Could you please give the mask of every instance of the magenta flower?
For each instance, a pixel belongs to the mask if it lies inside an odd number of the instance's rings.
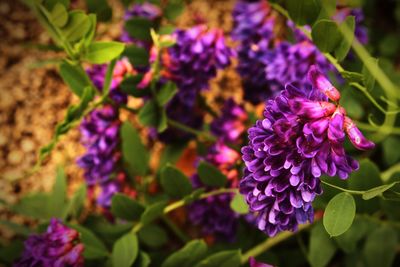
[[[31,234],[25,242],[25,249],[21,258],[14,263],[14,267],[27,267],[32,266],[55,267],[67,266],[76,267],[84,266],[84,261],[83,254],[84,246],[80,243],[79,234],[76,230],[68,228],[58,220],[52,219],[45,233],[41,234]]]
[[[373,148],[373,143],[365,139],[356,127],[346,115],[343,108],[327,101],[327,97],[323,92],[330,94],[332,92],[330,83],[316,83],[320,87],[314,89],[308,94],[290,85],[279,95],[274,99],[267,101],[264,113],[264,119],[258,120],[254,126],[249,129],[249,144],[242,148],[243,158],[245,163],[244,176],[240,183],[240,192],[245,195],[251,211],[258,213],[257,220],[258,228],[271,236],[283,230],[295,231],[300,224],[313,220],[313,209],[311,205],[316,195],[322,194],[319,177],[325,174],[331,176],[337,175],[342,179],[346,179],[352,171],[358,169],[358,162],[346,154],[343,145],[346,133],[357,149],[369,149]],[[321,77],[317,69],[311,68],[309,77]]]

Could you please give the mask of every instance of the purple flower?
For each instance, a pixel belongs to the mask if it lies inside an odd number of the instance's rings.
[[[256,104],[262,102],[272,94],[271,83],[267,80],[265,72],[266,64],[261,58],[264,56],[265,51],[269,50],[274,37],[275,16],[267,1],[264,0],[250,1],[241,0],[236,2],[233,12],[234,26],[232,32],[232,38],[240,43],[236,49],[238,55],[239,63],[237,69],[242,78],[244,93],[244,99]]]
[[[85,154],[78,159],[78,165],[85,170],[85,178],[88,185],[94,185],[98,183],[102,183],[108,181],[115,170],[120,157],[118,150],[120,140],[119,137],[120,122],[118,116],[118,110],[114,107],[110,105],[107,105],[93,111],[82,121],[80,129],[81,131],[81,141],[87,150]]]
[[[137,3],[132,5],[126,12],[124,16],[124,20],[127,21],[134,18],[143,18],[151,21],[155,21],[161,18],[162,12],[159,6],[152,4],[148,2],[145,2],[141,4]],[[150,48],[152,42],[147,42],[142,40],[138,40],[130,36],[128,32],[124,29],[120,38],[121,41],[127,43],[132,43],[138,46],[145,48]]]
[[[274,92],[278,92],[288,84],[291,84],[301,90],[309,91],[311,87],[311,83],[307,78],[308,71],[312,65],[317,65],[320,70],[324,73],[334,70],[333,66],[325,58],[315,45],[308,40],[306,40],[293,44],[284,41],[280,43],[272,50],[266,51],[264,55],[263,60],[266,66],[265,70],[267,79],[270,85],[270,89]]]
[[[31,234],[25,242],[25,249],[21,258],[14,263],[15,267],[43,266],[44,267],[60,267],[64,266],[79,267],[84,265],[84,259],[82,254],[84,249],[84,245],[80,243],[79,234],[76,230],[68,228],[56,219],[52,219],[46,232],[42,234]]]
[[[346,179],[350,173],[358,168],[358,162],[346,154],[343,146],[346,131],[357,148],[368,149],[374,147],[361,134],[345,115],[345,110],[341,107],[328,102],[326,96],[322,93],[327,91],[323,88],[318,88],[307,93],[288,84],[285,90],[274,99],[267,101],[264,113],[264,119],[258,120],[254,126],[249,129],[249,145],[242,148],[243,159],[245,163],[244,176],[240,183],[240,192],[244,194],[252,212],[258,212],[257,222],[258,228],[271,236],[283,230],[295,231],[300,224],[313,220],[313,209],[311,204],[316,195],[322,194],[319,177],[325,174],[331,176],[337,175],[342,179]]]
[[[272,267],[274,266],[265,263],[261,263],[256,261],[254,257],[250,257],[249,260],[250,267]]]
[[[233,50],[226,46],[222,30],[218,29],[214,29],[208,30],[206,25],[199,25],[186,30],[179,29],[174,32],[173,36],[177,43],[171,47],[163,54],[162,59],[164,67],[164,76],[176,83],[179,90],[177,96],[182,99],[182,103],[192,107],[200,90],[209,89],[209,81],[216,76],[218,69],[222,69],[226,67],[230,64],[230,58],[233,54]]]
[[[211,132],[220,139],[225,142],[236,143],[239,141],[240,137],[245,130],[245,122],[247,119],[247,114],[242,106],[235,103],[234,99],[228,99],[224,104],[221,116],[213,120],[211,124]]]

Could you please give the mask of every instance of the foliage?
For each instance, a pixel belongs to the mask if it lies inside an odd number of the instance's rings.
[[[83,184],[69,195],[67,176],[61,166],[57,169],[54,185],[50,193],[34,192],[22,197],[16,204],[6,207],[11,211],[38,222],[35,229],[4,221],[0,223],[14,232],[17,237],[7,246],[0,247],[0,262],[9,264],[20,255],[23,248],[20,238],[26,238],[30,232],[42,233],[52,218],[58,218],[67,226],[78,231],[80,240],[85,248],[83,255],[87,266],[161,266],[230,267],[246,265],[250,257],[258,257],[264,261],[279,265],[296,266],[308,264],[317,267],[333,265],[360,266],[393,266],[399,263],[398,244],[400,181],[398,125],[399,77],[393,62],[370,56],[394,56],[399,46],[388,47],[395,41],[389,35],[380,42],[374,38],[366,48],[357,38],[357,17],[347,14],[342,21],[335,19],[336,7],[330,0],[301,0],[269,1],[270,7],[296,39],[306,40],[318,49],[334,70],[332,77],[342,96],[341,104],[358,125],[378,146],[371,152],[355,152],[346,143],[345,148],[360,161],[359,168],[345,181],[335,178],[319,177],[324,192],[312,202],[315,212],[314,221],[299,227],[298,232],[277,232],[275,236],[267,237],[255,228],[255,213],[250,212],[247,198],[238,189],[243,165],[239,155],[239,148],[246,143],[241,133],[249,126],[248,119],[259,115],[251,114],[249,109],[256,110],[250,103],[246,104],[241,124],[242,129],[234,143],[217,135],[215,129],[221,127],[227,132],[235,132],[237,121],[226,126],[207,123],[196,128],[172,116],[171,108],[185,118],[194,115],[199,110],[214,120],[224,112],[209,106],[205,96],[207,88],[199,88],[194,98],[195,105],[189,107],[193,114],[181,112],[179,104],[187,95],[183,96],[178,79],[174,76],[177,66],[171,66],[170,58],[176,46],[175,25],[180,13],[188,11],[186,0],[155,1],[122,1],[129,12],[137,14],[124,22],[124,29],[130,38],[130,42],[96,40],[97,24],[112,21],[113,11],[106,1],[85,0],[88,14],[82,10],[70,10],[68,1],[45,1],[24,0],[51,37],[55,45],[64,52],[64,57],[58,68],[61,78],[79,99],[78,103],[68,107],[65,117],[56,127],[52,140],[39,151],[38,162],[34,170],[38,171],[62,137],[96,110],[108,106],[117,110],[118,131],[116,135],[119,141],[115,147],[118,170],[109,175],[110,188],[99,190],[110,198],[109,205],[96,208],[93,198],[97,184]],[[222,207],[232,213],[237,224],[231,240],[221,240],[218,236],[192,226],[190,216],[195,203],[204,203],[204,209]],[[107,64],[101,88],[97,85],[84,66]],[[189,168],[191,172],[176,163],[189,156],[196,144],[196,159]],[[140,103],[138,107],[129,106],[130,102],[118,102],[112,97],[115,90]],[[204,42],[219,42],[207,35],[205,39],[194,44],[190,48],[205,57]],[[215,62],[198,59],[198,71]],[[167,134],[177,138],[172,142],[160,145]],[[128,112],[125,121],[119,122],[119,110]],[[109,134],[99,141],[99,147],[107,146]],[[261,43],[251,46],[254,53],[263,48]],[[270,149],[260,150],[256,153],[282,153]],[[276,162],[264,162],[266,168],[275,168]],[[398,25],[400,4],[396,4],[395,12]],[[212,152],[222,147],[223,153],[216,155]],[[189,73],[196,79],[196,71],[185,69]],[[377,28],[371,31],[371,36],[379,35]],[[192,35],[200,39],[203,35],[193,31]],[[269,121],[258,121],[266,128]],[[291,20],[293,26],[287,27],[286,20]],[[245,159],[246,164],[251,165],[253,159]],[[228,228],[227,221],[223,221],[222,228]],[[307,237],[307,247],[303,242],[303,236]],[[298,243],[290,239],[296,235]],[[121,66],[125,68],[120,78]],[[269,214],[269,221],[276,220]],[[218,55],[219,61],[225,55]]]

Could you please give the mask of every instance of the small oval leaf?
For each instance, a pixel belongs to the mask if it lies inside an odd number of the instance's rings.
[[[313,41],[322,52],[330,52],[334,50],[340,43],[342,38],[338,27],[335,22],[330,20],[322,19],[317,22],[312,28],[312,32],[311,33]]]
[[[227,179],[225,175],[222,174],[218,168],[211,164],[204,161],[201,161],[198,167],[198,174],[202,183],[203,183],[208,186],[217,187],[221,187],[225,185]]]
[[[338,236],[342,234],[347,231],[350,227],[353,221],[355,216],[356,208],[355,202],[353,196],[348,193],[344,192],[337,195],[331,199],[326,208],[323,219],[323,224],[327,232],[332,236]]]
[[[113,247],[112,256],[112,260],[113,266],[124,267],[130,267],[134,262],[138,255],[138,242],[137,237],[133,232],[129,232],[116,241]]]

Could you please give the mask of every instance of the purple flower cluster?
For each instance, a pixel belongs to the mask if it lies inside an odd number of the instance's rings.
[[[164,68],[162,74],[163,79],[170,80],[176,83],[178,88],[178,92],[166,106],[167,117],[195,129],[202,129],[204,113],[197,107],[196,102],[197,97],[201,90],[209,89],[209,81],[216,76],[218,70],[227,67],[230,63],[230,58],[233,54],[233,50],[227,47],[223,36],[223,32],[219,29],[214,29],[208,30],[206,25],[199,25],[186,30],[177,29],[172,36],[176,41],[175,45],[161,52],[162,63]],[[194,135],[177,129],[170,128],[158,136],[159,140],[169,143],[176,141],[188,140]]]
[[[97,201],[100,206],[109,207],[112,195],[120,189],[121,185],[116,181],[112,180],[112,176],[119,169],[117,168],[120,158],[119,146],[120,142],[119,132],[121,123],[119,119],[119,112],[117,106],[108,104],[100,108],[94,110],[85,117],[82,122],[80,127],[81,135],[81,143],[86,147],[86,153],[77,160],[78,165],[85,170],[84,176],[88,185],[91,186],[100,185],[101,191]],[[117,63],[114,69],[109,96],[116,104],[122,104],[127,102],[127,96],[118,89],[119,84],[127,73],[133,74],[135,72],[127,60],[123,59]],[[95,66],[87,71],[94,85],[100,90],[102,90],[107,67],[105,64],[99,66]]]
[[[78,159],[78,165],[85,170],[85,178],[88,185],[94,185],[103,183],[109,180],[111,175],[115,170],[120,157],[116,151],[120,142],[119,135],[120,122],[117,109],[110,105],[108,105],[93,111],[82,121],[80,129],[81,131],[81,141],[88,151],[83,156]]]
[[[227,146],[225,142],[237,143],[244,130],[244,122],[247,118],[243,108],[235,103],[231,98],[224,103],[222,115],[212,122],[213,133],[218,137],[218,141],[210,147],[207,154],[204,159],[218,168],[228,178],[228,187],[236,188],[238,184],[239,173],[237,169],[237,163],[240,158],[239,153]],[[189,219],[193,224],[201,226],[204,234],[214,235],[219,239],[231,241],[234,239],[238,215],[230,209],[230,203],[232,199],[232,194],[223,194],[194,202],[189,209]],[[192,176],[192,183],[195,188],[204,186],[201,182],[197,174]]]
[[[245,163],[244,176],[240,183],[240,192],[245,195],[251,211],[258,213],[257,220],[258,228],[271,236],[281,231],[288,230],[295,231],[299,224],[313,220],[313,209],[311,204],[315,196],[322,193],[319,177],[325,174],[332,176],[338,175],[342,179],[346,179],[350,173],[358,168],[358,162],[346,154],[343,145],[346,133],[355,147],[362,150],[374,148],[374,144],[364,138],[362,134],[346,115],[344,109],[328,101],[328,97],[334,101],[340,100],[340,94],[324,76],[313,66],[308,73],[309,81],[315,88],[307,93],[289,84],[275,99],[267,100],[263,120],[258,120],[254,126],[249,129],[249,144],[242,148],[243,159]]]
[[[267,1],[263,0],[238,0],[234,8],[233,13],[234,26],[232,32],[232,38],[240,43],[236,49],[239,61],[237,69],[242,78],[244,90],[244,98],[252,103],[256,104],[262,102],[271,95],[270,84],[266,77],[265,72],[266,65],[265,61],[261,60],[264,56],[265,51],[269,51],[274,35],[275,17]]]
[[[312,65],[316,65],[325,73],[334,69],[333,67],[326,59],[314,44],[309,40],[305,40],[294,44],[284,41],[278,44],[273,50],[267,51],[264,55],[263,60],[266,66],[265,70],[265,74],[270,86],[269,87],[272,92],[279,92],[286,84],[290,84],[304,91],[308,91],[311,86],[307,78],[307,72]]]
[[[179,29],[174,32],[173,37],[176,41],[176,44],[169,48],[162,57],[163,64],[165,68],[165,77],[175,82],[179,90],[177,97],[181,98],[183,104],[193,106],[197,96],[200,91],[209,88],[209,81],[216,76],[218,70],[227,67],[230,63],[230,57],[234,54],[233,50],[226,46],[222,30],[220,29],[209,29],[204,25],[199,25],[186,30]]]
[[[147,19],[151,21],[155,21],[161,18],[162,12],[159,6],[153,4],[148,2],[141,3],[143,4],[137,3],[133,4],[125,13],[124,18],[125,21],[129,21],[131,19],[138,18],[142,18]],[[141,40],[138,40],[130,36],[128,32],[127,32],[125,28],[121,35],[120,40],[126,43],[132,43],[140,47],[146,48],[150,48],[151,44],[152,43]]]
[[[80,243],[79,234],[76,230],[68,228],[59,221],[55,219],[52,219],[46,232],[42,234],[34,234],[29,236],[25,243],[25,249],[21,258],[14,263],[14,267],[28,267],[32,266],[53,267],[59,267],[66,266],[77,267],[84,266],[84,259],[82,254],[84,249],[84,245]]]

